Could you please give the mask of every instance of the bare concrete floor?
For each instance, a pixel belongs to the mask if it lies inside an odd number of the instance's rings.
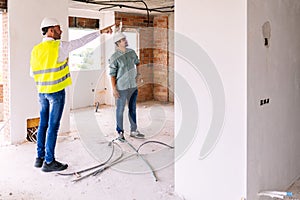
[[[300,177],[299,179],[295,181],[292,185],[287,188],[277,189],[279,190],[274,190],[273,191],[277,191],[281,192],[283,191],[292,192],[293,196],[291,197],[285,197],[279,198],[273,197],[273,198],[269,196],[262,196],[258,199],[263,200],[276,199],[293,200],[300,200]],[[268,191],[272,191],[272,190],[266,190]]]
[[[294,182],[287,190],[288,191],[293,193],[293,199],[296,200],[300,200],[300,178]]]
[[[159,199],[168,200],[181,200],[174,192],[174,150],[161,145],[149,143],[141,148],[140,152],[154,169],[158,181],[156,182],[150,170],[141,159],[135,156],[116,165],[95,176],[89,177],[79,182],[71,182],[77,177],[73,176],[68,177],[60,176],[56,173],[45,173],[38,169],[33,167],[33,163],[36,155],[36,147],[34,143],[28,142],[18,145],[0,146],[0,200],[34,200],[71,199],[124,200],[155,200]],[[116,137],[115,128],[115,107],[107,106],[100,106],[96,114],[95,108],[88,108],[72,111],[71,118],[71,132],[66,134],[61,134],[58,138],[56,152],[56,156],[57,160],[68,163],[70,167],[63,172],[71,172],[98,164],[106,160],[112,152],[112,146],[108,146],[108,142]],[[128,119],[124,113],[125,137],[135,148],[144,142],[153,140],[163,142],[173,146],[174,128],[174,109],[173,104],[162,104],[155,101],[151,102],[139,103],[137,109],[139,130],[145,134],[147,138],[140,140],[129,137],[129,126]],[[300,178],[286,190],[293,192],[296,199],[300,199]],[[125,143],[116,142],[121,147],[125,157],[135,152]],[[112,159],[118,157],[121,151],[118,146],[115,146],[115,153]],[[282,188],[283,191],[287,188]]]
[[[134,156],[106,170],[96,176],[92,176],[76,183],[72,182],[75,176],[61,176],[56,173],[45,173],[38,169],[33,167],[34,160],[36,155],[36,148],[34,143],[26,142],[19,145],[2,146],[0,149],[0,199],[77,199],[134,200],[155,200],[159,199],[168,200],[179,200],[180,198],[174,194],[174,169],[173,164],[174,150],[167,147],[152,143],[146,144],[139,151],[150,164],[154,170],[158,181],[156,182],[148,166],[138,156]],[[63,172],[71,172],[98,164],[106,160],[112,152],[112,146],[108,146],[108,142],[117,136],[115,132],[114,107],[106,106],[101,106],[97,113],[95,113],[95,108],[90,108],[73,111],[71,117],[71,123],[72,131],[67,134],[61,134],[58,138],[56,152],[56,159],[60,161],[68,163],[69,167]],[[172,104],[163,104],[155,102],[138,103],[138,118],[139,130],[147,135],[145,139],[135,139],[128,136],[129,124],[125,123],[126,139],[136,148],[144,142],[152,140],[159,141],[173,145],[174,123],[174,109]],[[113,159],[117,158],[123,151],[124,157],[134,153],[133,149],[128,145],[117,141],[118,146],[115,144]],[[125,117],[124,121],[129,120]]]

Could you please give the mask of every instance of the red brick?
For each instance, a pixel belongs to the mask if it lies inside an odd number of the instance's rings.
[[[99,28],[99,20],[97,19],[82,18],[78,17],[69,17],[69,27],[73,27],[88,28],[93,28],[91,29]]]
[[[0,0],[0,8],[3,9],[7,9],[7,0]]]
[[[155,27],[152,29],[142,28],[148,26],[148,18],[146,15],[138,14],[132,14],[117,12],[115,12],[115,18],[116,24],[122,20],[123,24],[123,27],[130,26],[130,28],[136,27],[140,29],[140,39],[139,43],[140,47],[139,53],[140,61],[139,70],[145,83],[151,83],[143,85],[139,84],[139,90],[138,101],[144,101],[153,99],[161,101],[168,101],[168,88],[166,87],[168,82],[168,74],[167,70],[168,66],[168,56],[169,52],[167,51],[168,47],[168,16],[150,16],[149,23],[149,27]]]

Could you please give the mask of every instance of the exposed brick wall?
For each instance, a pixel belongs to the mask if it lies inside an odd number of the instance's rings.
[[[115,12],[115,20],[118,25],[121,20],[122,20],[123,25],[129,27],[147,27],[148,25],[148,17],[145,15],[139,14],[125,13],[119,12]],[[149,19],[149,27],[153,27],[153,16],[150,16]]]
[[[141,64],[140,62],[139,70],[142,75],[143,83],[139,82],[139,90],[138,101],[156,100],[165,102],[169,100],[169,96],[168,83],[169,79],[168,74],[169,61],[168,42],[168,16],[166,15],[150,16],[148,24],[148,19],[147,15],[132,14],[116,12],[115,14],[115,18],[117,25],[121,20],[124,28],[128,27],[133,28],[139,28],[140,40],[139,42],[140,46],[139,54]]]
[[[143,101],[152,100],[153,98],[153,46],[153,30],[151,29],[141,29],[140,32],[140,40],[139,42],[140,48],[139,52],[140,64],[138,67],[139,68],[139,72],[141,75],[141,79],[138,79],[139,86],[139,90],[138,101]],[[143,80],[143,82],[140,81]]]
[[[154,99],[160,101],[164,101],[164,102],[168,101],[168,64],[169,60],[168,55],[168,16],[163,16],[159,15],[154,17],[154,39],[153,62],[153,73],[154,87],[153,89]]]
[[[99,28],[99,20],[97,19],[82,18],[76,17],[69,17],[69,27],[87,28],[91,28],[95,29]]]
[[[123,26],[126,30],[126,28],[139,28],[139,39],[140,37],[139,46],[139,51],[140,65],[138,66],[139,72],[141,75],[140,79],[138,79],[138,86],[139,92],[138,97],[138,101],[144,101],[153,100],[153,67],[152,69],[153,63],[153,29],[148,27],[153,27],[153,16],[150,16],[148,25],[148,18],[146,15],[115,12],[115,20],[118,25],[122,21]],[[143,82],[140,82],[142,78]]]
[[[0,0],[0,9],[7,9],[7,0]]]

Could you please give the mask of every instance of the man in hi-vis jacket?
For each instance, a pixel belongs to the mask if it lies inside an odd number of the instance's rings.
[[[64,170],[69,166],[55,160],[55,149],[58,132],[65,102],[65,88],[72,84],[68,63],[68,57],[70,52],[84,45],[100,36],[103,33],[112,33],[111,27],[108,27],[99,31],[89,34],[81,38],[67,42],[65,41],[60,41],[62,32],[60,28],[60,24],[55,18],[44,18],[41,24],[41,31],[44,36],[43,41],[34,47],[31,53],[31,58],[30,62],[31,68],[31,74],[33,77],[38,91],[40,106],[40,120],[37,135],[37,155],[34,166],[38,168],[42,168],[42,171],[47,172]]]

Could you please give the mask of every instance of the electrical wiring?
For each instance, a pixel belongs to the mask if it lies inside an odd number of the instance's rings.
[[[152,141],[147,141],[141,144],[137,149],[137,151],[139,151],[141,147],[145,145],[146,144],[151,143],[155,143],[163,145],[168,147],[172,149],[174,148],[174,147],[162,142],[158,141],[150,140]]]
[[[115,146],[116,144],[118,146],[121,151],[122,152],[120,157],[124,156],[123,155],[123,151],[119,144],[118,144],[114,142],[112,142],[114,145],[112,145],[112,150],[110,155],[107,160],[102,163],[99,164],[92,167],[91,167],[81,170],[75,172],[67,173],[57,173],[60,175],[64,176],[75,175],[77,177],[81,177],[81,174],[88,171],[98,168],[105,165],[106,164],[110,161],[114,154],[115,150]]]
[[[127,0],[128,1],[123,0],[117,1],[100,1],[82,0],[74,0],[72,1],[80,2],[84,2],[88,4],[93,4],[97,5],[108,6],[106,7],[100,8],[99,11],[101,11],[118,7],[121,8],[126,8],[138,10],[145,10],[147,13],[147,17],[148,21],[147,26],[149,26],[150,22],[150,12],[168,13],[173,12],[174,12],[174,5],[168,6],[159,7],[153,8],[149,8],[147,4],[144,0],[135,0],[131,1]],[[129,5],[123,4],[126,3],[141,3],[143,4],[145,8],[136,6]]]
[[[158,179],[153,168],[150,164],[139,152],[142,146],[143,146],[150,143],[154,143],[158,144],[163,145],[171,149],[175,148],[165,143],[158,141],[147,141],[140,144],[138,148],[136,148],[130,143],[126,140],[121,140],[118,138],[116,138],[109,142],[102,142],[104,143],[108,143],[108,146],[112,146],[112,150],[107,160],[102,163],[96,165],[88,168],[73,172],[69,173],[58,173],[58,175],[67,176],[73,176],[77,177],[71,181],[73,182],[77,182],[82,180],[90,176],[95,176],[104,171],[112,166],[117,164],[121,162],[134,156],[137,156],[141,158],[149,168],[156,182]],[[119,144],[114,141],[120,140],[122,143],[126,143],[130,148],[132,148],[135,152],[124,157],[124,152],[122,148]],[[121,153],[118,157],[113,160],[112,159],[115,152],[115,146],[117,146],[121,152]],[[87,172],[90,172],[86,174],[83,174]]]

